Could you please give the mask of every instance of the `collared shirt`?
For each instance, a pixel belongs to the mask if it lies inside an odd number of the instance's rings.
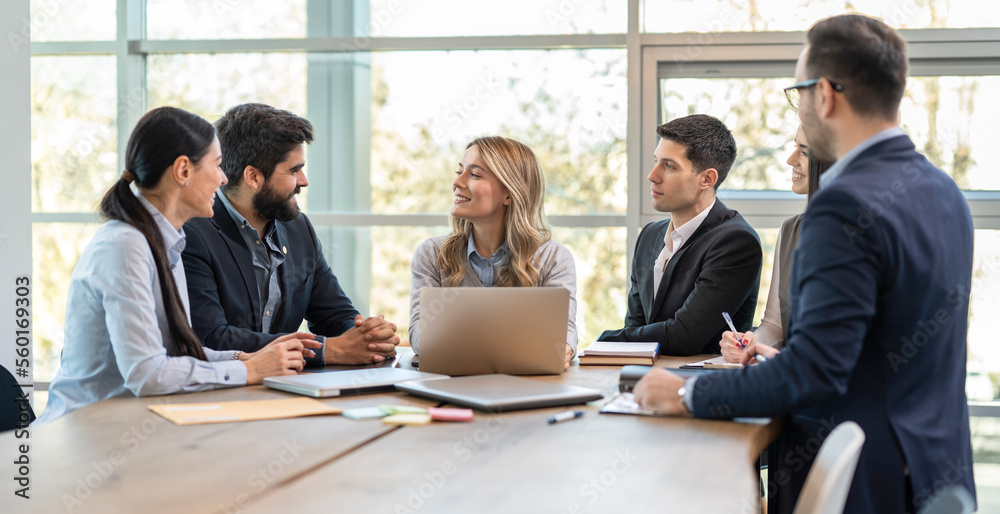
[[[263,240],[257,231],[233,206],[224,193],[220,191],[218,196],[237,226],[245,242],[253,257],[253,263],[261,308],[260,317],[262,321],[261,332],[266,333],[271,333],[271,325],[281,304],[282,293],[279,280],[278,269],[283,262],[285,255],[278,240],[275,222],[271,222]]]
[[[653,292],[655,297],[667,264],[675,252],[680,249],[683,245],[694,233],[698,229],[714,206],[717,200],[713,200],[712,204],[683,225],[672,230],[668,229],[664,236],[664,247],[654,262],[653,285]],[[671,221],[670,226],[674,223]]]
[[[894,137],[905,135],[903,131],[898,125],[884,130],[870,137],[853,148],[836,162],[820,176],[820,187],[825,187],[843,173],[853,160],[864,151],[879,143]]]
[[[66,308],[65,341],[60,360],[60,368],[50,386],[48,404],[36,423],[46,423],[83,406],[128,392],[141,396],[150,396],[246,385],[246,366],[234,358],[236,352],[204,349],[208,362],[189,356],[171,357],[166,354],[177,345],[170,331],[162,298],[161,287],[152,252],[145,237],[131,225],[118,221],[110,221],[100,228],[81,256],[72,275]],[[180,255],[186,243],[183,229],[176,230],[163,215],[141,195],[136,195],[140,202],[152,215],[163,238],[174,278],[189,324],[190,314],[186,277]]]
[[[506,242],[487,259],[481,257],[476,249],[474,241],[473,234],[470,233],[468,244],[468,254],[469,262],[473,270],[484,286],[489,287],[493,285],[497,270],[506,261],[508,252]]]

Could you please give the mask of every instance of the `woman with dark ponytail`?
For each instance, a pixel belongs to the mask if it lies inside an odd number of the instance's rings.
[[[99,211],[108,222],[99,230],[77,262],[69,289],[64,343],[59,370],[50,387],[48,405],[37,422],[44,423],[83,406],[129,391],[138,396],[151,396],[260,383],[265,376],[294,374],[303,368],[303,353],[322,346],[308,333],[287,334],[255,353],[223,352],[203,348],[190,326],[186,275],[180,258],[186,241],[182,226],[193,217],[211,217],[216,189],[227,181],[221,170],[221,149],[213,126],[204,119],[178,108],[160,107],[143,116],[131,134],[126,151],[126,169],[102,199]]]

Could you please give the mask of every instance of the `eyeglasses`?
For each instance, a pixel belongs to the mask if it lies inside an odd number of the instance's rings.
[[[817,85],[821,79],[819,77],[815,79],[810,79],[799,82],[789,87],[783,89],[787,100],[794,111],[798,110],[801,89],[808,89]],[[841,92],[844,90],[844,86],[840,84],[828,81],[836,92]]]

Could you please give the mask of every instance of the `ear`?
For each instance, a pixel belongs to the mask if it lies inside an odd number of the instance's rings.
[[[189,158],[185,155],[181,155],[175,159],[170,171],[173,179],[179,184],[185,184],[190,180],[193,169],[193,166]]]
[[[243,177],[245,183],[251,187],[254,191],[258,191],[263,186],[264,180],[263,174],[256,168],[249,165],[245,167]]]
[[[704,173],[702,181],[700,185],[702,189],[706,189],[713,188],[718,180],[718,173],[716,169],[712,168],[708,168],[702,173]]]
[[[819,117],[824,119],[831,117],[837,102],[843,98],[837,98],[836,92],[828,80],[823,77],[816,86],[817,102],[816,111]]]

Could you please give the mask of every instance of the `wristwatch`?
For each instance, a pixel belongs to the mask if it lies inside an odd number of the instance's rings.
[[[691,412],[690,408],[689,408],[685,399],[687,395],[687,383],[686,383],[680,387],[677,392],[678,396],[678,400],[682,407],[683,407],[684,411],[690,414]]]
[[[232,360],[240,360],[241,355],[245,352],[242,351],[235,351],[232,356]]]

